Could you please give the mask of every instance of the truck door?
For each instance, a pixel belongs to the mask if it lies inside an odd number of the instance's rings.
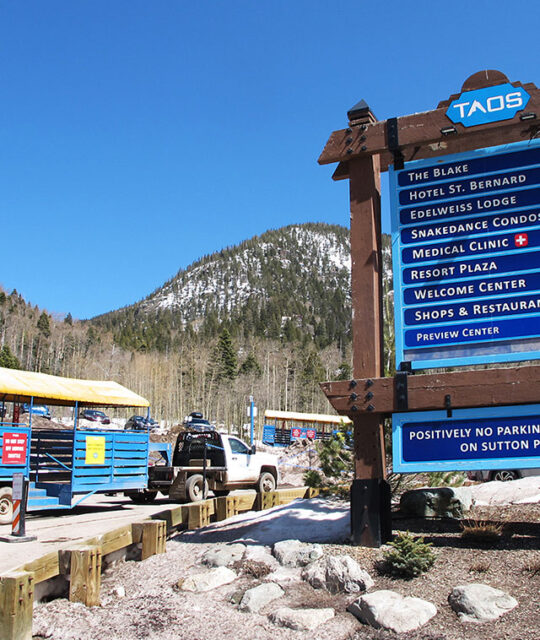
[[[233,482],[246,481],[256,481],[258,477],[258,470],[254,469],[250,464],[252,456],[250,452],[250,448],[242,441],[234,437],[229,437],[228,441],[231,451],[231,464],[228,469],[228,473],[229,481]]]

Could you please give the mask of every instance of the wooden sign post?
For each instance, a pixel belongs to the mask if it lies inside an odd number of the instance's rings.
[[[538,402],[540,367],[535,366],[416,375],[384,378],[382,361],[383,339],[381,251],[380,172],[389,168],[404,169],[410,161],[443,156],[509,143],[528,141],[540,135],[540,91],[532,84],[510,83],[503,73],[486,69],[471,76],[464,84],[461,92],[441,102],[435,110],[377,122],[367,104],[362,101],[348,112],[349,127],[332,133],[319,159],[320,164],[339,163],[333,178],[350,180],[353,335],[353,380],[321,383],[322,388],[335,410],[353,419],[355,443],[355,478],[351,492],[351,526],[353,543],[378,547],[391,537],[391,525],[389,488],[385,480],[385,457],[382,424],[383,417],[395,412],[459,408],[485,407]],[[463,93],[484,90],[486,102],[459,100]],[[526,109],[515,109],[521,95],[527,95]],[[504,96],[498,87],[510,88]],[[453,106],[457,117],[447,115]]]

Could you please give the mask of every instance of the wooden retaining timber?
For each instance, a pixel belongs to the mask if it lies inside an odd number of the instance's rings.
[[[211,499],[178,507],[153,514],[150,519],[124,526],[87,540],[70,548],[55,551],[0,576],[0,640],[32,640],[32,615],[35,585],[58,576],[69,577],[69,600],[91,606],[100,605],[101,572],[103,560],[107,555],[135,545],[141,545],[141,561],[166,551],[166,539],[181,529],[196,529],[208,525],[212,520],[220,521],[250,510],[262,511],[277,506],[287,504],[298,498],[309,499],[318,496],[318,489],[302,487],[291,489],[281,489],[263,494],[249,493]]]

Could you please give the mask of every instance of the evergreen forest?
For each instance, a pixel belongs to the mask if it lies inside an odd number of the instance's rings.
[[[195,409],[220,425],[237,428],[248,421],[246,412],[249,396],[254,396],[261,417],[265,409],[329,413],[333,412],[318,384],[324,380],[347,379],[352,376],[351,347],[350,252],[348,228],[333,225],[305,224],[274,230],[203,258],[182,271],[146,298],[127,307],[87,320],[75,320],[70,313],[61,317],[32,305],[17,292],[0,291],[0,366],[86,379],[113,379],[149,399],[154,417],[174,425]],[[393,317],[390,241],[385,235],[383,241],[386,365],[390,371],[393,365]]]

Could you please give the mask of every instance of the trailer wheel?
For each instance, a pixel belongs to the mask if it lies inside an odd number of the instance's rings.
[[[275,490],[276,486],[276,482],[275,478],[272,473],[268,472],[262,472],[257,483],[257,491],[261,493],[269,492]]]
[[[203,490],[203,476],[200,474],[194,474],[187,479],[185,487],[186,495],[190,502],[196,502],[202,500],[204,495],[208,495],[208,483],[206,482]]]
[[[143,504],[153,502],[156,498],[158,492],[146,489],[140,489],[140,490],[128,492],[126,494],[134,503],[139,504]]]
[[[11,487],[0,487],[0,524],[11,524],[13,517],[13,512],[12,491]]]

